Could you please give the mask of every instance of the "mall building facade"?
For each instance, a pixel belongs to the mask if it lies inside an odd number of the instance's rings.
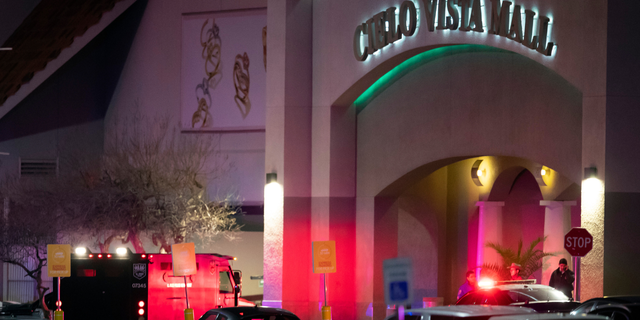
[[[520,240],[526,246],[537,238],[547,237],[535,248],[553,253],[531,277],[546,285],[560,258],[572,258],[564,249],[564,234],[574,227],[586,228],[593,237],[593,250],[580,261],[580,300],[606,295],[637,294],[639,256],[636,206],[640,204],[640,174],[633,167],[640,155],[639,61],[636,57],[639,37],[632,27],[638,2],[594,0],[408,0],[325,0],[195,1],[122,1],[137,12],[131,25],[124,24],[111,31],[128,39],[111,89],[102,115],[71,125],[104,136],[116,116],[131,114],[133,101],[138,101],[136,111],[151,115],[160,111],[180,119],[181,81],[185,77],[183,39],[186,18],[206,14],[242,15],[248,12],[264,12],[267,20],[264,39],[264,128],[202,131],[219,136],[223,150],[236,164],[236,169],[222,184],[232,185],[247,203],[264,207],[264,239],[247,246],[263,246],[263,257],[257,257],[264,270],[263,305],[284,307],[305,319],[319,319],[326,275],[327,298],[335,319],[384,319],[383,260],[409,256],[413,262],[413,306],[422,306],[424,300],[452,304],[466,272],[486,263],[500,263],[500,257],[485,244],[491,242],[515,249]],[[324,275],[312,273],[312,241],[335,240],[337,272]],[[26,143],[42,143],[70,126],[60,125],[50,131],[16,137],[5,131],[0,146],[17,154],[31,152]],[[80,52],[90,65],[102,63],[107,58]],[[10,107],[28,110],[35,102],[27,97]],[[16,112],[4,113],[0,123],[16,123]],[[59,76],[60,87],[79,86]],[[68,78],[80,77],[81,72],[67,69]],[[43,99],[55,93],[32,92]],[[251,66],[262,66],[262,61],[252,60]],[[194,134],[188,129],[176,134]],[[272,184],[264,183],[268,173]]]

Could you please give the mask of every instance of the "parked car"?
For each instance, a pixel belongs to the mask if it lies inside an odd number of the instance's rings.
[[[35,300],[35,301],[27,303],[19,304],[3,304],[3,306],[0,310],[0,316],[11,316],[9,317],[25,316],[35,318],[44,318],[44,313],[41,304],[39,300]]]
[[[424,319],[435,320],[453,320],[457,319],[472,320],[487,320],[494,316],[511,316],[521,314],[531,314],[536,312],[530,308],[511,306],[472,305],[455,305],[451,306],[441,306],[428,308],[414,309],[408,309],[404,311],[404,320],[420,320]],[[398,314],[386,316],[385,320],[399,320]]]
[[[1,310],[3,306],[6,306],[16,304],[20,304],[19,302],[13,301],[0,301],[0,308]]]
[[[606,297],[589,299],[576,308],[570,313],[573,315],[603,315],[615,320],[621,320],[640,319],[640,296],[608,296]]]
[[[284,309],[272,308],[255,306],[253,307],[233,307],[213,309],[208,311],[199,318],[199,320],[278,320],[301,320],[294,314]]]
[[[562,312],[569,313],[581,304],[573,301],[561,292],[549,286],[536,284],[520,284],[506,284],[482,288],[468,293],[461,297],[456,303],[456,305],[505,305],[522,306],[534,309],[538,312]]]

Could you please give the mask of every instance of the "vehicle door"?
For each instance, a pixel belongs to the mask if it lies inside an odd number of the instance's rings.
[[[224,307],[231,307],[235,306],[234,285],[233,279],[230,268],[220,268],[219,273],[219,296]]]

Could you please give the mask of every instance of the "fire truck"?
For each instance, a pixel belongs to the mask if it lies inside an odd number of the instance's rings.
[[[185,277],[173,277],[171,254],[134,254],[127,250],[118,254],[75,253],[71,255],[71,277],[60,278],[60,299],[66,320],[95,319],[126,319],[137,320],[184,319],[184,311],[187,307],[187,299],[196,319],[210,309],[234,306],[253,306],[254,304],[239,297],[241,290],[241,272],[232,270],[229,261],[235,259],[230,256],[215,254],[196,254],[197,274]],[[46,298],[48,307],[53,310],[57,299],[58,281],[54,277],[54,291]]]

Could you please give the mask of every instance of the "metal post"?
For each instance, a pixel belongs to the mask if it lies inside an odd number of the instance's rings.
[[[326,278],[326,274],[325,272],[323,277],[324,281],[324,306],[327,306],[327,296],[326,298],[327,293]]]
[[[189,303],[187,289],[187,280],[185,275],[184,277],[185,289],[185,293],[187,309],[189,309]]]
[[[58,279],[58,296],[57,311],[60,311],[61,309],[60,291],[61,282],[61,280],[60,282],[61,277],[56,278]]]
[[[581,290],[580,281],[580,263],[581,257],[574,257],[574,266],[575,280],[574,284],[575,286],[574,291],[575,301],[580,301],[580,288]]]

